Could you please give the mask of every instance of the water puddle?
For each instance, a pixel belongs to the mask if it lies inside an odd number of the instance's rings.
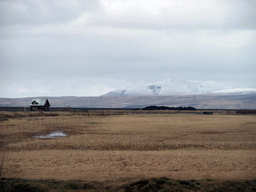
[[[44,139],[49,139],[60,138],[68,136],[62,131],[55,131],[53,132],[52,132],[48,134],[37,136],[34,137]]]

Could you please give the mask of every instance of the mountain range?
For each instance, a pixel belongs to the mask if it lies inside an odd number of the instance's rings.
[[[175,107],[186,106],[191,106],[200,109],[256,109],[256,88],[239,88],[210,81],[171,80],[165,80],[163,81],[154,82],[146,81],[139,81],[123,89],[112,91],[99,97],[78,97],[74,96],[62,97],[47,97],[52,107],[65,107],[69,108],[71,107],[78,108],[76,107],[87,108],[140,108],[151,105]],[[28,107],[31,101],[34,97],[28,97],[24,98],[0,98],[0,107]]]

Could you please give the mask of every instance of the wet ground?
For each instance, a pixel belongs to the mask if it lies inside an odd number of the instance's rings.
[[[37,136],[35,136],[36,138],[47,139],[51,139],[65,137],[68,135],[62,131],[54,131],[48,134],[45,134]]]

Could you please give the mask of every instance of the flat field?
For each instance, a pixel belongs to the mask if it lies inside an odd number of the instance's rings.
[[[184,179],[189,180],[208,179],[237,180],[256,179],[256,115],[207,115],[187,113],[179,114],[174,113],[166,114],[155,113],[151,114],[142,113],[134,114],[91,114],[60,112],[48,116],[46,112],[38,115],[20,115],[23,113],[10,114],[6,116],[8,120],[1,121],[1,134],[0,139],[1,149],[0,160],[5,150],[1,176],[7,178],[40,179],[102,181],[110,180],[151,178],[156,177],[167,177],[173,179]],[[54,131],[61,131],[68,136],[49,139],[39,137]]]

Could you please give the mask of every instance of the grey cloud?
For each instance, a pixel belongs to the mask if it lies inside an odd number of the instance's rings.
[[[121,9],[118,17],[109,10],[104,12],[100,12],[89,20],[90,25],[103,26],[109,26],[121,28],[133,28],[138,29],[138,28],[154,30],[165,30],[173,28],[191,29],[195,28],[204,29],[214,29],[218,28],[223,29],[234,29],[238,28],[243,29],[256,29],[256,17],[255,13],[256,5],[256,1],[245,1],[241,0],[235,1],[186,1],[179,1],[186,3],[174,6],[171,9],[167,8],[158,9],[159,13],[155,15],[151,15],[147,12],[143,12],[144,9],[127,12]],[[177,4],[178,1],[169,1]],[[135,5],[131,9],[136,7]]]
[[[40,1],[38,0],[32,1],[34,0],[26,0],[22,1],[16,0],[4,0],[0,1],[1,19],[2,17],[0,24],[4,25],[27,24],[27,25],[49,23],[66,23],[71,21],[78,17],[81,14],[87,11],[96,11],[100,8],[99,4],[97,0],[93,1],[71,0],[70,1],[64,0],[65,1],[60,0],[56,0],[52,1],[44,0]]]
[[[136,29],[141,28],[147,29],[164,30],[172,28],[224,28],[234,28],[255,29],[256,25],[256,17],[255,12],[256,6],[256,2],[239,0],[235,1],[189,1],[185,0],[179,2],[185,2],[179,4],[178,1],[170,1],[172,6],[168,8],[160,7],[156,7],[156,13],[152,15],[142,7],[136,10],[136,4],[127,10],[122,8],[118,14],[112,13],[114,10],[103,7],[114,2],[119,3],[123,1],[114,1],[103,4],[99,1],[84,1],[80,0],[66,1],[57,0],[53,1],[49,1],[45,0],[41,1],[33,1],[29,0],[19,1],[17,0],[9,1],[0,1],[1,19],[1,25],[25,24],[30,25],[34,24],[55,23],[55,24],[72,22],[80,17],[89,25],[94,26],[108,26],[122,28],[132,28]],[[91,15],[87,18],[83,18],[84,13]]]
[[[168,9],[159,9],[161,14],[157,15],[150,12],[131,11],[114,13],[108,12],[100,1],[63,1],[0,1],[1,13],[4,17],[0,29],[0,90],[4,90],[0,94],[7,97],[39,95],[99,95],[116,88],[121,88],[141,79],[151,79],[160,80],[173,78],[199,80],[234,81],[251,86],[255,86],[256,35],[255,26],[255,3],[250,1],[230,1],[228,6],[219,9],[220,18],[214,18],[217,14],[209,14],[202,8],[201,16],[197,15],[191,18],[184,12],[170,14]],[[43,13],[40,3],[47,8],[49,15]],[[222,5],[221,1],[208,1],[215,2],[215,9]],[[25,9],[26,13],[22,14]]]

